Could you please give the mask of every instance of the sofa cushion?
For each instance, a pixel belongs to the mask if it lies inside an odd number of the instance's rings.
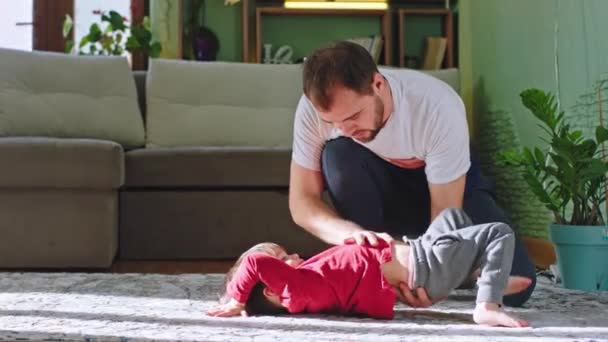
[[[295,109],[302,92],[301,65],[275,65],[219,62],[195,62],[151,59],[147,83],[147,139],[146,143],[147,147],[202,146],[242,146],[291,147],[292,142],[293,120]]]
[[[61,188],[84,189],[117,189],[124,183],[124,155],[123,150],[119,144],[109,141],[82,139],[75,139],[12,137],[0,138],[0,188]]]
[[[143,121],[139,112],[135,85],[127,60],[121,57],[83,56],[44,52],[30,52],[5,49],[0,49],[0,136],[33,136],[100,139],[116,141],[128,149],[144,145],[144,132]]]
[[[227,147],[183,147],[179,148],[151,148],[134,150],[126,153],[126,187],[224,187],[228,186],[239,187],[287,187],[289,180],[289,169],[291,150],[279,148],[271,149],[266,148],[246,147],[233,148]]]

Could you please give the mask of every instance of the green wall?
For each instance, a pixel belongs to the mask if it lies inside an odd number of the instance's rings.
[[[608,1],[602,0],[459,0],[459,58],[460,62],[462,94],[472,119],[474,143],[484,152],[486,171],[496,179],[499,203],[513,214],[514,225],[527,236],[546,237],[547,212],[514,174],[513,169],[497,166],[497,155],[501,148],[514,148],[519,144],[529,146],[545,146],[541,138],[542,132],[532,114],[521,104],[519,93],[524,89],[534,87],[549,91],[556,95],[562,109],[575,127],[591,132],[590,128],[597,124],[597,106],[580,106],[586,94],[592,94],[597,81],[608,77],[608,43],[606,36],[608,25],[605,15],[608,11]]]
[[[241,12],[242,8],[240,3],[230,6],[224,5],[224,0],[206,0],[205,5],[206,14],[205,15],[205,22],[206,26],[216,33],[220,42],[220,49],[218,55],[218,60],[229,61],[242,61],[242,29]]]
[[[596,81],[605,76],[608,71],[608,42],[606,38],[608,23],[605,16],[608,11],[608,0],[511,0],[507,2],[500,0],[459,0],[460,22],[460,62],[463,73],[463,89],[471,91],[465,99],[476,116],[483,115],[484,111],[506,111],[512,114],[523,145],[542,143],[538,138],[539,130],[533,117],[521,104],[518,93],[529,87],[536,87],[558,94],[562,109],[569,113],[582,95],[590,91]]]

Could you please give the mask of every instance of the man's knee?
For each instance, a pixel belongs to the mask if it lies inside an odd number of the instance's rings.
[[[330,170],[349,169],[358,164],[360,165],[362,161],[361,155],[364,148],[351,139],[343,137],[334,139],[327,142],[322,152],[321,161],[323,170]]]
[[[517,307],[523,305],[531,296],[535,288],[536,282],[536,270],[535,266],[530,259],[524,246],[520,239],[516,239],[511,275],[525,277],[531,279],[532,282],[528,288],[521,292],[503,297],[505,305]]]
[[[532,280],[532,282],[529,287],[522,291],[521,292],[509,295],[503,297],[503,301],[504,305],[512,307],[520,307],[528,301],[532,294],[535,288],[536,284],[536,274],[533,272],[525,275],[520,275],[526,277]]]

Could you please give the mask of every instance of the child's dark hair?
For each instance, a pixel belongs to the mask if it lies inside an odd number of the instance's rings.
[[[278,307],[272,303],[265,297],[263,293],[265,286],[262,282],[258,282],[252,290],[246,303],[246,312],[250,315],[258,315],[262,314],[271,315],[282,314],[286,313],[286,309]],[[282,247],[274,243],[266,242],[262,243],[259,243],[243,253],[225,275],[222,290],[224,291],[220,294],[219,303],[224,304],[230,300],[230,297],[227,293],[227,289],[228,285],[244,259],[248,255],[254,253],[264,253],[275,256],[275,250]]]
[[[287,310],[283,307],[276,306],[276,305],[268,300],[264,295],[264,290],[266,286],[262,282],[258,282],[254,287],[251,292],[246,303],[245,308],[247,314],[252,315],[276,315],[287,314]]]

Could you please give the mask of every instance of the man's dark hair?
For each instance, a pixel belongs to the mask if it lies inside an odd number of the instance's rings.
[[[372,57],[367,50],[358,44],[346,41],[340,41],[314,51],[307,57],[303,65],[303,92],[317,106],[324,110],[328,110],[332,103],[332,92],[336,86],[341,86],[361,94],[367,95],[373,93],[372,84],[374,74],[379,71]]]
[[[264,292],[265,287],[264,283],[258,282],[254,287],[251,292],[246,303],[245,308],[246,312],[250,315],[277,315],[286,314],[287,310],[282,307],[278,307],[267,299],[264,295],[263,290]]]

